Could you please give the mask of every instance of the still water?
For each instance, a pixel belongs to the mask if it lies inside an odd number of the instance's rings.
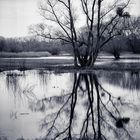
[[[125,71],[121,72],[111,71],[97,71],[90,73],[57,73],[44,70],[31,70],[22,72],[14,70],[16,71],[6,71],[0,73],[0,139],[8,140],[25,139],[45,139],[43,140],[56,139],[60,140],[63,139],[92,139],[123,140],[134,139],[139,140],[140,138],[140,72],[136,71]]]

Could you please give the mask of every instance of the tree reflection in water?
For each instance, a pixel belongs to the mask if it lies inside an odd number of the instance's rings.
[[[97,78],[103,78],[105,82],[109,83],[113,85],[118,86],[125,89],[134,90],[139,90],[140,88],[140,75],[139,71],[124,71],[126,72],[118,71],[107,71],[105,72],[101,71],[97,71],[97,75],[101,76]]]
[[[96,74],[90,73],[74,73],[74,81],[73,86],[72,93],[57,97],[51,97],[50,99],[46,98],[37,101],[36,105],[33,109],[39,111],[45,112],[45,118],[41,122],[41,129],[46,129],[46,134],[45,139],[56,139],[60,140],[62,139],[71,140],[75,139],[88,140],[93,139],[91,140],[126,139],[132,139],[131,134],[127,131],[126,126],[129,122],[130,118],[122,116],[122,112],[119,108],[122,103],[121,99],[113,96],[109,92],[105,90],[99,82]]]

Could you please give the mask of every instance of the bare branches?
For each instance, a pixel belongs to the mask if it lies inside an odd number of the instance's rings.
[[[51,127],[50,127],[48,132],[46,136],[48,137],[52,130],[55,126],[55,123],[62,110],[68,102],[70,99],[72,95],[70,93],[70,95],[66,101],[63,105],[59,110],[56,115],[56,117],[55,117]],[[59,133],[59,136],[64,133],[61,133],[63,132]],[[56,139],[58,136],[57,134]],[[66,128],[66,130],[67,130],[67,129]],[[64,130],[64,132],[65,132],[65,131]]]
[[[55,8],[59,3],[63,4],[67,9],[69,7],[64,2],[60,0],[60,1],[54,3],[49,0],[46,0],[47,5],[46,6],[42,5],[40,5],[41,14],[44,18],[45,20],[56,23],[65,34],[69,39],[70,41],[71,39],[71,38],[69,34],[69,31],[67,31],[71,29],[61,20],[60,16],[57,15],[57,12]],[[51,37],[53,38],[49,38],[52,39],[56,37]]]
[[[120,137],[117,126],[115,126],[118,121],[122,121],[122,123],[125,119],[129,122],[129,118],[125,118],[121,116],[121,112],[116,105],[121,102],[116,97],[112,96],[109,92],[105,90],[99,82],[96,75],[94,74],[86,74],[83,73],[79,74],[74,74],[74,80],[72,92],[68,97],[61,107],[55,114],[55,116],[52,121],[48,123],[47,122],[46,127],[48,127],[46,138],[49,138],[49,136],[53,139],[71,139],[75,138],[75,134],[77,134],[76,138],[85,139],[107,139],[107,135],[105,134],[106,130],[112,130],[108,132],[112,132],[115,136],[116,137]],[[85,110],[80,106],[82,110],[84,117],[78,116],[77,120],[81,120],[79,125],[81,129],[77,129],[77,125],[74,126],[74,121],[75,123],[77,122],[75,116],[77,112],[77,107],[81,101],[80,97],[83,92],[83,87],[81,92],[80,87],[81,86],[85,85],[85,90],[86,90],[82,96],[82,100],[86,101],[86,106]],[[62,122],[58,122],[60,119],[60,114],[64,113],[67,105],[68,108],[69,106],[69,111],[67,116],[64,121],[66,125],[62,125],[64,124]],[[127,138],[132,138],[126,128],[122,124],[121,129],[122,127],[122,133],[126,134]],[[60,124],[62,128],[60,130],[58,123],[60,123]],[[105,102],[104,97],[108,97],[106,101]],[[73,128],[74,130],[76,126],[76,132],[73,132]],[[103,91],[105,95],[101,96]],[[49,123],[52,125],[50,127]]]
[[[69,6],[62,0],[57,0],[65,6],[65,7],[69,9]]]
[[[105,12],[101,15],[101,20],[103,18],[116,8],[117,4],[119,0],[116,0],[109,10]]]
[[[118,14],[117,12],[116,15],[114,17],[113,16],[109,22],[107,22],[107,23],[103,30],[102,29],[101,35],[105,32],[108,27],[109,29],[110,24],[111,26],[112,24],[115,20],[116,18],[120,19],[121,18]],[[127,0],[129,1],[123,6],[121,8],[122,11],[127,7],[130,1],[131,0]],[[117,0],[113,6],[109,11],[109,12],[113,10],[115,7],[116,9],[116,4],[118,0]],[[105,15],[109,13],[108,12],[105,12],[107,13],[102,16],[101,17],[102,19],[104,15],[105,17]],[[123,17],[123,16],[122,15],[122,17]]]
[[[103,0],[78,0],[81,4],[82,5],[78,5],[76,0],[76,2],[75,2],[72,0],[44,0],[45,2],[41,5],[40,6],[40,13],[44,20],[48,26],[49,29],[49,25],[55,27],[54,31],[53,29],[53,34],[48,32],[50,31],[44,32],[40,32],[39,34],[35,34],[40,35],[45,38],[57,40],[62,40],[72,45],[74,54],[74,62],[75,66],[90,66],[88,67],[93,66],[100,51],[100,49],[114,37],[118,35],[119,34],[115,31],[117,30],[121,30],[119,26],[117,26],[119,22],[122,22],[123,18],[129,15],[128,12],[124,12],[124,10],[127,6],[128,5],[130,0],[128,0],[125,4],[119,1],[120,0],[115,0],[111,5],[109,8],[108,6],[106,11],[104,11],[104,7],[105,1]],[[85,50],[85,54],[83,55],[80,51],[82,47],[86,48]],[[83,22],[82,29],[79,25]],[[79,14],[78,19],[75,15],[75,12],[78,16]],[[104,43],[102,39],[102,38],[104,37],[105,38]],[[81,34],[85,37],[81,38]],[[79,8],[74,8],[77,6]],[[110,17],[111,14],[111,19]]]
[[[51,8],[51,10],[56,20],[56,21],[58,24],[66,34],[68,37],[69,38],[70,38],[69,34],[66,29],[65,29],[63,25],[60,21],[57,15],[56,14],[55,10],[54,9],[54,5],[51,5],[53,4],[49,1],[51,0],[48,0],[48,3]]]

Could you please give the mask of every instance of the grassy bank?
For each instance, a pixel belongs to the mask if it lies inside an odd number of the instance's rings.
[[[45,57],[50,56],[52,55],[48,52],[21,52],[17,53],[9,52],[1,52],[0,54],[0,58],[16,58],[23,57],[21,58],[32,57]]]
[[[67,72],[80,70],[78,71],[88,71],[90,72],[94,70],[94,69],[96,70],[100,69],[99,70],[103,69],[101,70],[127,70],[140,71],[140,63],[139,61],[134,63],[131,62],[127,63],[119,61],[112,61],[108,62],[108,61],[103,62],[102,60],[97,60],[94,67],[88,68],[75,68],[73,65],[73,59],[60,59],[56,58],[52,59],[4,59],[0,58],[0,71],[10,70],[14,70],[17,69],[22,71],[30,69],[44,69],[56,71],[65,71]]]
[[[29,59],[4,59],[0,58],[0,71],[9,70],[17,69],[20,70],[34,69],[43,68],[48,68],[52,67],[56,66],[55,67],[67,65],[71,65],[73,64],[73,60],[71,59],[62,59],[64,60],[60,59],[31,59],[33,58]]]

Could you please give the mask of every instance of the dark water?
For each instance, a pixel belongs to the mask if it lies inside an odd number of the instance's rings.
[[[74,139],[78,138],[85,139],[98,139],[117,140],[140,139],[140,76],[140,72],[136,71],[123,72],[109,71],[96,71],[92,73],[55,73],[44,70],[33,70],[24,72],[16,71],[0,72],[0,138],[12,140],[15,140],[19,138],[32,139],[36,138],[41,139]]]

